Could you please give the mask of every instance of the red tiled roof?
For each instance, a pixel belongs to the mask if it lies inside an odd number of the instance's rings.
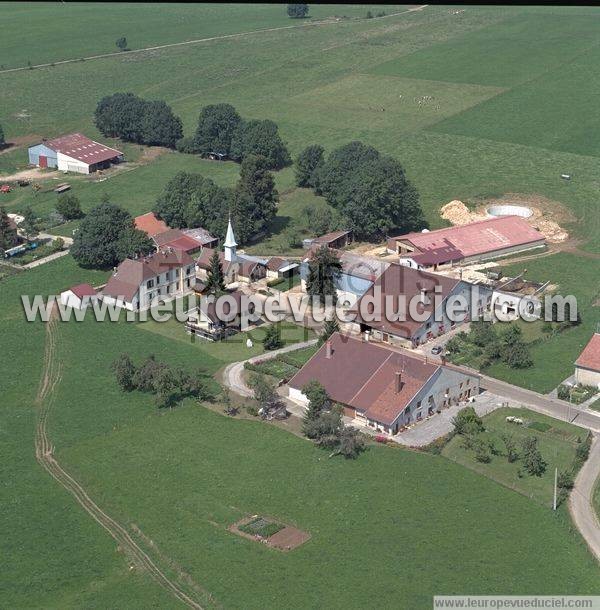
[[[211,267],[210,260],[215,250],[211,248],[204,247],[201,252],[199,257],[196,259],[196,263],[199,268],[209,271]],[[231,263],[225,260],[224,253],[218,250],[218,254],[222,267],[224,273],[227,273]]]
[[[414,332],[426,322],[413,320],[410,316],[409,307],[411,298],[419,296],[424,289],[430,303],[419,305],[419,310],[433,314],[435,306],[435,298],[439,297],[442,301],[449,296],[460,281],[452,278],[415,269],[394,263],[389,266],[366,293],[358,301],[351,311],[360,312],[361,301],[369,302],[374,298],[376,286],[381,289],[381,296],[377,305],[382,314],[378,320],[369,320],[364,322],[371,327],[407,338],[411,338]],[[388,321],[385,316],[386,295],[394,296],[392,304],[395,312],[403,314],[404,321]],[[407,299],[403,302],[396,298],[400,295],[404,295]],[[405,311],[400,311],[399,306],[403,304],[407,307]],[[357,314],[357,321],[361,319],[360,313]],[[436,285],[441,288],[435,293]]]
[[[424,385],[442,366],[436,363],[430,363],[381,345],[335,333],[330,338],[332,355],[327,359],[327,345],[323,346],[289,382],[290,387],[301,390],[309,381],[316,380],[321,383],[332,400],[355,408],[363,412],[369,418],[386,425],[392,424]],[[396,372],[401,372],[401,390],[396,392]]]
[[[446,240],[448,245],[424,251],[424,252],[410,256],[414,261],[421,265],[427,266],[462,260],[464,256],[462,252],[456,248]]]
[[[84,283],[79,285],[74,286],[69,289],[71,292],[81,299],[85,296],[94,296],[97,294],[93,287],[89,284]]]
[[[595,333],[590,340],[575,363],[576,366],[600,372],[600,333]]]
[[[544,240],[544,236],[522,218],[517,216],[504,216],[506,217],[491,218],[464,225],[451,227],[427,232],[415,232],[392,238],[396,241],[406,241],[422,252],[448,246],[448,243],[461,252],[464,257],[468,257]]]
[[[43,144],[49,148],[90,165],[111,159],[122,155],[123,153],[119,151],[92,140],[80,133],[74,133],[45,141]]]
[[[157,218],[153,212],[149,212],[134,218],[135,227],[144,232],[151,238],[158,234],[169,230],[168,225],[163,221]]]
[[[169,229],[153,236],[154,241],[158,247],[165,248],[169,247],[178,250],[184,251],[189,253],[202,247],[202,245],[199,241],[177,229]]]

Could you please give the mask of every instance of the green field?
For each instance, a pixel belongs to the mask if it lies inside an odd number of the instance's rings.
[[[267,32],[242,38],[216,40],[204,43],[0,75],[0,121],[8,137],[32,134],[50,137],[76,128],[97,137],[91,119],[99,97],[125,89],[145,97],[165,99],[183,119],[186,132],[191,134],[202,105],[217,102],[232,102],[245,117],[275,119],[293,154],[315,141],[329,149],[353,139],[360,139],[401,160],[420,193],[427,218],[433,227],[444,225],[437,209],[451,199],[471,200],[509,193],[538,194],[568,206],[578,221],[567,228],[585,240],[584,249],[600,253],[595,202],[600,175],[597,159],[598,126],[593,104],[597,78],[593,69],[599,25],[586,15],[598,14],[591,8],[581,11],[522,7],[468,7],[458,15],[449,7],[431,6],[424,10],[381,20],[344,19],[328,25]],[[223,169],[175,154],[176,161],[160,159],[129,173],[126,181],[116,180],[117,199],[134,212],[147,208],[177,168],[196,169],[220,181]],[[243,6],[222,17],[224,32],[243,22],[272,25],[277,6]],[[279,237],[267,244],[268,251],[290,246],[287,231],[293,229],[291,209],[304,194],[287,193],[272,230]],[[2,200],[18,209],[29,203],[49,210],[51,201],[37,201],[19,194]],[[206,29],[217,27],[215,15],[224,9],[212,6],[198,9]],[[40,6],[31,22],[32,32],[60,7]],[[0,168],[17,164],[27,162],[22,150],[0,155]],[[158,43],[156,14],[150,9],[141,29]],[[108,181],[82,193],[84,208],[90,208]],[[365,8],[319,7],[326,14],[360,15]],[[195,7],[182,6],[165,18],[179,20]],[[83,21],[100,8],[89,5],[79,9]],[[186,23],[179,36],[185,40],[193,25]],[[419,106],[415,100],[431,95],[433,102]],[[64,49],[76,49],[80,42],[70,38]],[[118,10],[135,12],[139,7],[123,4]],[[37,45],[47,52],[49,33]],[[574,174],[570,183],[560,179],[561,172]],[[227,181],[233,180],[238,169],[231,170]]]
[[[555,468],[564,471],[570,470],[574,461],[577,442],[585,439],[586,431],[579,428],[525,409],[509,409],[501,408],[483,418],[485,429],[483,438],[491,440],[500,454],[494,455],[489,463],[481,463],[475,459],[473,450],[464,449],[461,437],[457,435],[445,447],[442,454],[446,457],[494,480],[505,486],[533,499],[546,507],[552,506]],[[505,447],[501,438],[501,434],[512,434],[519,450],[523,439],[528,436],[535,436],[538,440],[538,446],[543,458],[547,464],[546,470],[541,477],[532,476],[524,472],[519,477],[519,471],[523,471],[522,460],[509,463],[505,454]],[[523,426],[505,421],[507,416],[516,416],[525,422]],[[539,426],[540,430],[530,426]]]
[[[600,11],[592,7],[428,7],[420,12],[364,21],[367,6],[312,6],[313,19],[300,24],[287,18],[281,5],[40,4],[0,5],[3,34],[1,63],[5,68],[114,51],[114,40],[124,34],[133,48],[291,25],[299,27],[0,75],[0,122],[8,139],[25,136],[50,137],[79,129],[94,138],[93,112],[99,97],[122,90],[169,102],[191,135],[203,104],[232,102],[244,117],[275,119],[294,156],[307,144],[320,143],[328,149],[358,138],[400,159],[418,190],[431,227],[443,226],[438,207],[455,198],[468,202],[510,193],[544,196],[567,207],[576,220],[566,227],[579,239],[578,250],[513,264],[504,271],[555,284],[578,297],[583,324],[531,347],[536,367],[518,372],[496,365],[490,374],[545,392],[572,373],[572,364],[598,322],[600,230],[598,208],[600,126],[595,105]],[[183,570],[225,608],[266,608],[284,603],[289,608],[393,607],[430,609],[433,594],[581,594],[598,592],[598,567],[576,533],[564,507],[555,514],[523,494],[548,494],[546,478],[512,492],[512,471],[478,472],[443,457],[372,445],[356,462],[333,459],[307,441],[263,422],[228,418],[191,401],[169,412],[156,410],[148,394],[119,392],[109,365],[124,350],[137,360],[154,353],[157,359],[214,374],[227,363],[261,352],[260,331],[251,350],[237,343],[192,343],[178,324],[86,322],[59,324],[57,350],[63,366],[48,427],[57,460],[140,542],[151,538],[159,552],[143,544],[172,576]],[[69,256],[36,269],[0,278],[0,358],[2,473],[6,500],[0,515],[0,543],[5,561],[0,606],[10,608],[176,608],[174,600],[144,573],[129,569],[129,561],[111,538],[39,467],[34,456],[35,398],[44,360],[45,331],[42,323],[24,323],[18,295],[54,293],[78,282],[104,283],[107,274],[78,268]],[[106,194],[134,214],[149,211],[165,183],[179,170],[197,171],[226,186],[236,183],[240,167],[171,152],[149,159],[142,147],[112,143],[125,152],[129,163],[102,183],[69,175],[72,190],[88,211]],[[269,236],[248,249],[257,253],[299,253],[289,243],[294,231],[304,237],[303,208],[327,203],[294,183],[292,167],[275,176],[282,200]],[[246,515],[261,514],[308,531],[312,540],[291,553],[280,553],[229,533],[226,528]],[[25,188],[0,197],[10,212],[30,206],[42,217],[52,211],[57,195]],[[27,164],[25,149],[0,153],[0,175],[11,173]],[[568,461],[571,442],[543,438],[542,449]],[[349,17],[312,27],[310,22],[337,14]],[[311,348],[296,355],[299,364],[313,352]],[[295,328],[287,340],[300,340],[303,334]],[[570,182],[559,179],[562,171],[574,174]],[[69,236],[76,223],[57,229]]]

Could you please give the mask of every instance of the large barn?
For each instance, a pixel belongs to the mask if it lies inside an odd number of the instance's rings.
[[[439,265],[452,264],[459,261],[466,262],[489,259],[543,246],[545,242],[545,237],[525,220],[517,216],[504,216],[491,218],[463,225],[431,231],[410,233],[387,239],[387,252],[399,254],[405,265],[420,269],[436,269]]]
[[[92,173],[100,169],[107,169],[113,164],[123,161],[123,153],[117,150],[92,140],[80,133],[74,133],[45,141],[36,145],[29,147],[29,164],[42,168],[55,168],[64,171],[86,174]]]

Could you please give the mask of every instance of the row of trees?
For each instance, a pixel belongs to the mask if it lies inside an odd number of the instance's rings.
[[[303,150],[296,161],[296,182],[297,186],[313,188],[316,194],[323,195],[327,200],[342,216],[359,239],[377,239],[385,236],[390,229],[394,228],[404,232],[419,230],[427,226],[419,201],[418,193],[406,177],[403,167],[395,158],[381,155],[375,148],[355,140],[335,150],[326,157],[322,146],[312,145]]]
[[[135,228],[132,216],[125,210],[109,201],[106,195],[101,204],[91,210],[82,221],[74,237],[71,253],[74,259],[83,267],[102,268],[109,268],[117,265],[126,258],[138,255],[145,255],[154,251],[154,245],[147,234]]]
[[[178,148],[185,152],[194,152],[202,154],[219,153],[233,160],[240,162],[250,155],[257,155],[263,157],[268,169],[280,169],[291,164],[291,157],[285,144],[279,135],[277,126],[272,120],[244,120],[231,104],[222,103],[205,106],[201,111],[196,132],[191,141],[186,138]]]
[[[241,244],[247,243],[250,239],[267,230],[269,225],[275,216],[279,197],[273,177],[263,156],[249,155],[242,162],[239,181],[234,189],[216,185],[213,181],[198,174],[179,172],[168,182],[154,206],[154,212],[170,226],[178,228],[202,226],[214,235],[224,235],[229,211],[236,228],[236,237]]]
[[[156,100],[151,101],[143,99],[131,93],[115,93],[100,100],[94,113],[96,127],[105,137],[117,137],[123,140],[141,144],[174,147],[177,141],[183,137],[182,121],[164,101]]]
[[[127,353],[121,355],[112,365],[112,369],[119,387],[125,392],[138,391],[153,394],[158,407],[163,408],[167,407],[171,408],[185,398],[194,398],[198,400],[206,400],[212,398],[212,394],[207,384],[206,376],[200,371],[193,373],[179,367],[173,367],[167,364],[156,360],[154,355],[149,356],[137,367]]]
[[[472,322],[469,334],[462,332],[449,340],[446,345],[446,351],[450,358],[454,358],[468,351],[478,358],[482,367],[486,367],[497,361],[502,361],[512,368],[518,369],[529,367],[533,364],[528,345],[523,341],[521,328],[515,324],[509,324],[505,329],[500,331],[490,322],[480,320]]]

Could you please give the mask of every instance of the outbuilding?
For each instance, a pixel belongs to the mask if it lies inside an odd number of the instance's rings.
[[[595,333],[586,346],[575,363],[575,379],[577,384],[587,386],[592,386],[600,388],[600,333]]]
[[[74,286],[67,290],[61,293],[60,298],[62,304],[75,309],[83,309],[93,302],[98,300],[98,294],[90,284],[84,284],[86,283]]]
[[[28,148],[29,164],[42,168],[57,168],[58,170],[85,174],[92,173],[101,169],[107,169],[113,164],[123,161],[123,153],[98,142],[92,140],[80,133],[75,133],[44,141]]]

